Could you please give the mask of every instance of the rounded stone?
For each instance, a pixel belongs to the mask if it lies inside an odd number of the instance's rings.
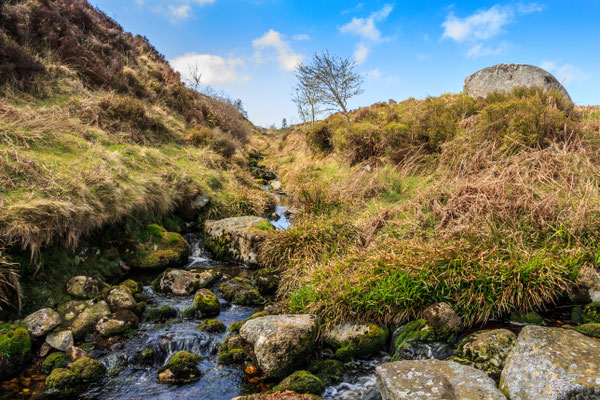
[[[22,322],[27,328],[33,337],[38,337],[45,336],[61,323],[60,315],[55,311],[49,308],[44,308],[33,313],[24,318]]]

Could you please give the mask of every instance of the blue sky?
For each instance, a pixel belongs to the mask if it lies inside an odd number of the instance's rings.
[[[294,82],[292,71],[300,60],[309,60],[312,54],[326,49],[340,56],[355,59],[365,77],[364,93],[350,101],[353,108],[391,99],[400,100],[461,91],[464,78],[478,70],[498,63],[513,62],[537,65],[549,70],[562,82],[577,104],[600,104],[600,31],[598,27],[600,0],[526,2],[466,1],[453,3],[437,1],[419,2],[366,1],[196,0],[91,0],[92,3],[112,17],[128,31],[145,36],[185,77],[190,65],[197,65],[205,84],[242,100],[251,120],[260,125],[280,124],[283,117],[298,122],[297,112],[289,96]]]

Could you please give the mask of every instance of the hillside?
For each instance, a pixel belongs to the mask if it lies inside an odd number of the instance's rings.
[[[106,236],[106,229],[118,232],[156,220],[163,223],[175,217],[173,211],[184,206],[201,193],[212,198],[205,216],[224,216],[265,213],[273,203],[270,197],[262,191],[248,171],[247,136],[259,132],[233,105],[205,96],[185,87],[161,54],[145,38],[124,32],[118,24],[83,0],[35,1],[5,1],[0,4],[0,247],[10,254],[0,257],[6,267],[13,264],[14,272],[7,268],[0,269],[0,282],[15,284],[15,272],[20,275],[25,295],[23,300],[28,309],[39,299],[28,282],[41,281],[53,286],[65,286],[54,279],[65,278],[78,264],[72,260],[85,246],[79,244],[92,234]],[[89,270],[101,275],[117,269],[114,261],[88,256]],[[0,285],[0,298],[12,305],[0,304],[5,309],[13,310],[17,303],[15,297],[1,295],[14,291]],[[78,265],[79,273],[86,270],[85,265]]]

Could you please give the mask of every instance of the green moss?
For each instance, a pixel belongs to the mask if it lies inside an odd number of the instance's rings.
[[[275,273],[270,271],[267,268],[263,268],[253,273],[252,277],[252,281],[253,285],[257,288],[261,295],[271,294],[275,293],[279,285],[280,281],[279,275]]]
[[[545,323],[542,316],[535,312],[522,313],[512,312],[509,320],[513,323],[524,325],[539,325],[543,326]]]
[[[506,358],[514,346],[516,339],[516,335],[509,331],[504,329],[488,330],[479,331],[464,338],[459,345],[455,356],[452,360],[465,365],[469,365],[484,371],[494,378],[498,378],[505,364]]]
[[[600,338],[600,323],[585,323],[587,324],[580,325],[574,328],[577,331],[585,335],[596,338]]]
[[[218,362],[224,364],[239,364],[243,363],[246,359],[246,355],[244,350],[242,338],[238,335],[229,335],[223,342],[219,347],[218,354]]]
[[[226,326],[220,320],[216,319],[210,319],[202,322],[199,327],[199,331],[203,332],[212,333],[221,333],[226,331]]]
[[[308,371],[315,375],[324,382],[326,386],[334,385],[338,383],[342,380],[345,370],[345,365],[341,361],[333,359],[327,360],[315,360],[309,365]]]
[[[582,315],[583,323],[587,324],[590,323],[600,323],[600,302],[594,302],[584,306]]]
[[[46,357],[46,358],[42,364],[41,369],[42,372],[47,374],[51,373],[54,369],[59,368],[65,368],[71,362],[71,358],[66,354],[62,352],[54,352]]]
[[[572,308],[571,313],[571,319],[574,324],[578,325],[583,323],[583,307],[581,306],[576,306]]]
[[[269,221],[266,220],[252,227],[261,231],[272,231],[276,229],[274,227]]]
[[[132,311],[139,317],[137,318],[141,318],[144,312],[147,307],[147,303],[145,302],[138,302]]]
[[[125,261],[135,268],[163,268],[175,266],[186,261],[190,251],[189,245],[179,233],[166,231],[162,228],[160,228],[162,232],[160,238],[153,234],[150,240],[138,242],[135,246],[135,250],[130,252],[125,255]]]
[[[122,286],[128,288],[131,292],[134,295],[138,294],[141,290],[141,288],[139,284],[135,281],[131,279],[129,279],[119,284],[121,285],[118,286]]]
[[[161,239],[166,231],[164,228],[156,224],[149,224],[139,231],[137,235],[137,239],[143,242],[145,242],[150,240],[154,240]]]
[[[194,298],[193,305],[199,318],[206,317],[215,316],[220,313],[220,304],[218,299],[214,293],[207,289],[200,289],[195,293]]]
[[[229,281],[219,285],[219,289],[226,300],[238,305],[259,305],[263,304],[265,300],[260,294],[257,289],[253,287],[249,281],[240,277],[236,277]]]
[[[154,356],[154,350],[151,348],[147,347],[142,351],[140,355],[141,359],[146,361],[151,360]]]
[[[53,370],[47,378],[45,382],[47,386],[53,389],[67,389],[77,385],[81,382],[80,377],[75,373],[68,369],[62,368],[58,368]]]
[[[222,235],[218,237],[214,237],[205,233],[204,238],[204,243],[206,247],[210,250],[217,259],[227,259],[234,258],[234,255],[230,249],[229,246],[230,239],[228,235]]]
[[[70,370],[74,373],[84,382],[91,382],[96,380],[100,378],[106,374],[107,368],[101,361],[92,359],[88,357],[82,357],[74,362],[70,368]]]
[[[251,316],[241,321],[237,321],[231,324],[228,331],[237,333],[246,322],[252,319],[268,315],[270,314],[266,311],[261,311],[251,315]]]
[[[31,349],[31,338],[27,329],[24,325],[18,324],[11,324],[5,323],[0,325],[0,355],[7,357],[18,356],[22,356],[28,353]]]
[[[411,348],[414,343],[424,343],[433,342],[437,340],[436,334],[433,328],[429,325],[425,319],[420,319],[418,320],[409,322],[400,327],[396,333],[396,338],[394,344],[395,352],[392,358],[392,361],[397,361],[405,359],[405,353]]]
[[[184,351],[180,351],[173,355],[167,364],[158,370],[159,374],[169,369],[171,372],[178,381],[185,382],[190,382],[198,379],[201,377],[201,373],[197,366],[198,363],[202,361],[203,358],[199,355]]]
[[[164,322],[177,317],[177,310],[174,308],[166,305],[161,307],[153,307],[147,308],[145,312],[147,320],[151,322]]]
[[[182,310],[182,318],[185,320],[192,320],[196,318],[196,311],[194,307],[187,307]]]
[[[309,372],[301,370],[294,373],[286,378],[278,385],[274,389],[274,391],[284,391],[289,390],[298,393],[305,393],[319,395],[325,390],[325,385],[322,380]]]
[[[346,341],[341,342],[333,341],[327,343],[336,348],[335,357],[343,361],[349,361],[355,358],[359,358],[366,357],[384,348],[386,344],[389,333],[388,327],[383,327],[373,324],[368,324],[368,332],[363,335],[358,336]]]

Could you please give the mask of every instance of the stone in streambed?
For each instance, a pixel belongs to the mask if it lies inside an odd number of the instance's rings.
[[[122,334],[129,330],[137,327],[139,323],[139,319],[132,311],[126,310],[121,310],[99,320],[96,326],[96,330],[104,337],[109,337]]]
[[[168,363],[159,369],[158,372],[159,379],[161,383],[175,383],[179,384],[192,382],[199,379],[201,377],[201,373],[197,366],[200,361],[202,361],[202,357],[198,355],[184,351],[180,351],[172,356]]]
[[[70,356],[63,352],[54,352],[46,357],[46,358],[42,364],[41,369],[43,373],[47,374],[51,373],[54,369],[59,368],[66,368],[72,360]]]
[[[221,333],[226,331],[226,326],[220,320],[216,319],[210,319],[203,321],[199,326],[199,331],[209,333]]]
[[[300,370],[295,372],[281,381],[273,390],[276,391],[284,391],[289,390],[298,393],[305,393],[319,395],[325,390],[325,385],[321,379],[307,371]]]
[[[64,330],[62,331],[57,331],[53,332],[46,336],[46,342],[53,348],[60,351],[66,351],[70,347],[74,345],[74,341],[72,333],[70,330]]]
[[[459,345],[456,356],[451,359],[454,361],[465,364],[470,365],[484,371],[494,378],[499,378],[501,372],[506,362],[506,358],[516,343],[517,337],[513,332],[505,329],[496,329],[480,331],[472,334],[463,339]]]
[[[22,322],[27,328],[32,337],[41,337],[46,335],[59,325],[61,321],[60,314],[49,308],[45,308],[28,315]]]
[[[222,275],[217,271],[210,270],[201,272],[196,272],[177,269],[168,269],[159,275],[152,283],[152,288],[157,292],[165,294],[170,294],[180,296],[184,296],[189,295],[201,288],[205,288],[217,280]]]
[[[462,328],[462,320],[448,303],[442,302],[441,303],[437,303],[430,306],[423,311],[423,318],[427,321],[428,325],[432,327],[438,340],[454,340]]]
[[[194,296],[193,305],[196,311],[196,315],[201,318],[206,317],[210,317],[218,315],[220,312],[220,303],[218,299],[214,293],[207,289],[201,289],[196,292]]]
[[[122,286],[118,286],[113,288],[109,291],[106,299],[109,306],[112,312],[115,312],[123,310],[132,310],[136,307],[136,302],[134,298],[132,293],[129,288]]]
[[[62,320],[61,327],[72,331],[74,338],[78,339],[82,338],[87,334],[93,332],[97,323],[101,318],[110,314],[111,312],[110,308],[106,302],[102,300],[90,300],[84,301],[78,300],[74,300],[61,305],[58,310]]]
[[[254,288],[248,280],[240,277],[236,277],[219,285],[219,289],[226,300],[238,305],[260,305],[266,302],[256,288]]]
[[[73,296],[79,298],[83,299],[87,299],[99,296],[104,288],[108,287],[108,285],[100,280],[95,278],[84,276],[76,276],[67,281],[67,292]]]
[[[218,362],[222,364],[241,364],[248,359],[247,354],[251,352],[251,347],[243,339],[240,335],[229,335],[219,347],[218,354]]]
[[[124,260],[129,266],[140,269],[150,269],[174,267],[184,264],[187,260],[190,253],[190,246],[180,234],[175,232],[168,232],[163,228],[157,225],[149,225],[145,228],[143,240],[132,243],[132,248],[127,251],[124,256]]]
[[[375,324],[342,324],[334,327],[326,331],[324,335],[324,340],[326,344],[334,348],[336,358],[346,361],[356,358],[366,357],[375,353],[381,350],[385,347],[389,333],[388,327],[382,327]]]

